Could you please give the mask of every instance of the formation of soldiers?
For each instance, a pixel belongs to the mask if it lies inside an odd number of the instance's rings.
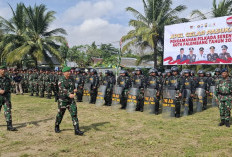
[[[205,110],[210,106],[219,106],[220,112],[221,122],[219,126],[225,125],[230,128],[230,113],[232,98],[232,81],[228,74],[228,70],[216,68],[212,77],[211,72],[207,72],[200,70],[196,73],[188,69],[180,70],[175,65],[170,69],[166,69],[163,74],[154,68],[149,70],[148,76],[144,75],[140,68],[136,68],[133,72],[129,73],[125,70],[121,70],[120,74],[117,78],[112,71],[106,70],[104,74],[98,73],[94,68],[86,72],[78,68],[73,69],[66,67],[61,71],[42,70],[38,71],[37,69],[31,70],[25,70],[17,71],[9,70],[7,76],[8,84],[3,80],[0,87],[10,91],[6,93],[16,93],[17,85],[22,84],[22,93],[28,93],[32,96],[45,97],[50,100],[54,94],[55,101],[58,101],[58,111],[55,124],[55,132],[60,133],[59,127],[66,109],[68,109],[71,115],[76,135],[83,135],[83,132],[79,130],[79,125],[78,121],[76,104],[74,98],[77,102],[88,101],[92,104],[109,106],[125,109],[129,112],[133,111],[137,111],[153,113],[157,115],[162,113],[163,117],[175,117],[177,118]],[[6,106],[11,106],[10,95],[5,95],[0,101],[0,107],[4,105],[5,114],[8,126],[8,130],[16,130],[12,125],[10,108]],[[2,95],[0,89],[0,99]],[[7,88],[1,87],[2,86],[7,86]]]

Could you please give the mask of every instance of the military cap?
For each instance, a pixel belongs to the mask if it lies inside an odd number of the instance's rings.
[[[71,69],[71,67],[67,67],[67,66],[63,68],[62,71],[63,72],[69,72]]]
[[[228,72],[228,69],[224,68],[220,71],[223,73],[224,72]]]
[[[0,65],[0,69],[6,69],[6,66],[2,65],[1,67]]]
[[[205,49],[202,47],[200,47],[199,50],[202,51]]]
[[[190,47],[189,50],[192,51],[195,49],[192,47]]]
[[[222,45],[221,48],[223,49],[227,49],[229,48],[225,45]]]
[[[210,49],[215,49],[215,47],[213,46],[211,46]]]

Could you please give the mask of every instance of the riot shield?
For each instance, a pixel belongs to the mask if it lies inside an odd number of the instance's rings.
[[[97,97],[96,102],[96,106],[103,106],[105,102],[104,97],[105,99],[106,88],[108,88],[104,85],[101,85],[98,89]]]
[[[155,102],[157,101],[157,97],[156,96],[157,91],[158,90],[154,89],[147,88],[146,90],[145,88],[144,95],[144,112],[147,113],[152,113],[150,114],[154,113],[155,109]]]
[[[126,111],[129,112],[134,112],[136,109],[139,92],[139,89],[137,88],[131,88],[129,91],[127,102],[127,103]]]
[[[201,112],[203,107],[203,102],[205,95],[205,90],[201,88],[197,88],[195,93],[196,95],[197,102],[196,103],[196,110],[195,108],[196,112]]]
[[[175,113],[176,97],[176,90],[171,90],[165,89],[163,92],[163,102],[162,115],[164,118],[168,118],[175,117]]]
[[[210,91],[209,89],[210,94],[209,99],[212,101],[210,101],[212,105],[212,107],[217,107],[218,105],[216,101],[215,90],[216,92],[216,87],[214,86],[210,86]]]
[[[113,109],[119,109],[121,107],[120,102],[121,97],[123,89],[123,87],[116,86],[115,85],[113,89],[112,100],[112,105],[111,105]]]
[[[89,102],[90,101],[90,97],[91,85],[90,83],[86,83],[85,85],[84,83],[83,94],[83,102]]]
[[[181,111],[183,114],[183,116],[188,116],[189,112],[189,105],[190,101],[191,91],[188,89],[184,89],[183,93],[182,94],[182,99],[183,97],[182,102],[183,100],[181,107]]]

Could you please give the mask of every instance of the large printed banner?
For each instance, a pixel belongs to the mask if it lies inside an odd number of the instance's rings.
[[[200,64],[232,64],[232,16],[223,17],[193,22],[179,24],[167,26],[165,26],[164,49],[164,65],[185,64],[195,65]]]

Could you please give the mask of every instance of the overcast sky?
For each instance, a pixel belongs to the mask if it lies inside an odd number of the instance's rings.
[[[70,46],[82,44],[89,44],[96,40],[96,44],[105,43],[112,43],[113,45],[118,47],[118,42],[114,42],[120,40],[121,36],[125,35],[130,29],[128,26],[128,20],[134,17],[127,12],[126,13],[125,8],[129,6],[143,12],[143,7],[142,0],[0,0],[0,16],[7,18],[11,18],[11,11],[8,5],[8,2],[14,9],[17,3],[22,2],[28,5],[41,4],[45,4],[49,10],[56,11],[56,21],[52,24],[51,28],[64,27],[68,33],[67,38]],[[173,7],[181,4],[185,5],[189,8],[179,16],[184,17],[189,17],[191,10],[198,9],[205,13],[209,11],[212,7],[212,0],[173,0]]]

